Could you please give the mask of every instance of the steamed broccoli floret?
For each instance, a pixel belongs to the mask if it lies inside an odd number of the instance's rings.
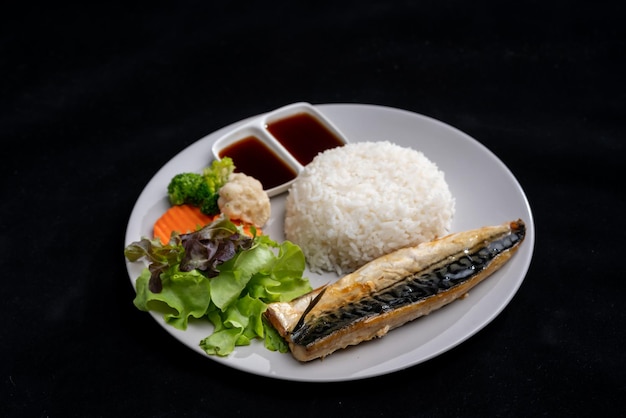
[[[202,201],[203,202],[199,205],[201,212],[207,214],[212,215],[220,213],[220,210],[218,205],[219,193],[214,193],[212,196]]]
[[[208,215],[213,215],[219,213],[219,208],[217,202],[219,195],[219,190],[228,180],[230,175],[234,170],[234,165],[231,158],[226,157],[221,160],[215,160],[210,167],[205,168],[201,174],[188,172],[175,175],[171,180],[167,188],[169,200],[172,205],[190,204],[194,206],[199,207],[202,212]]]
[[[198,206],[202,200],[210,194],[209,189],[202,175],[195,173],[181,173],[174,176],[170,182],[167,189],[170,202],[173,205],[179,205],[189,203]]]
[[[229,180],[230,175],[234,170],[235,167],[231,158],[225,157],[220,160],[214,160],[211,166],[204,169],[203,172],[203,176],[211,191],[217,193],[222,186]]]

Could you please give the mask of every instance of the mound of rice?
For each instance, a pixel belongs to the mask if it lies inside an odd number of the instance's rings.
[[[291,187],[286,198],[286,210],[284,227],[286,238],[302,248],[310,270],[314,272],[333,271],[340,275],[353,271],[367,262],[400,248],[414,245],[443,236],[449,232],[455,209],[455,202],[450,192],[442,171],[421,152],[385,141],[379,142],[357,142],[324,151],[305,167]]]

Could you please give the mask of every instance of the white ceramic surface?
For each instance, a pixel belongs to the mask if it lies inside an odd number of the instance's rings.
[[[242,371],[274,378],[297,381],[323,382],[355,380],[390,373],[422,363],[458,345],[485,327],[505,308],[520,287],[529,268],[534,248],[535,230],[531,209],[523,190],[511,171],[489,150],[470,136],[444,123],[422,115],[403,110],[373,105],[349,104],[327,104],[315,106],[353,142],[386,140],[421,151],[443,171],[456,202],[456,214],[452,224],[452,232],[501,223],[522,218],[528,227],[525,241],[512,259],[502,268],[472,290],[467,297],[392,331],[384,337],[332,354],[323,360],[300,364],[288,354],[269,352],[259,340],[249,346],[236,348],[233,354],[225,358],[207,356],[198,343],[211,332],[212,326],[206,321],[192,321],[187,331],[179,331],[166,324],[158,314],[150,314],[166,331],[193,350],[211,360]],[[156,173],[141,193],[131,214],[126,231],[125,245],[152,234],[152,224],[168,207],[166,187],[172,177],[183,170],[195,169],[200,170],[213,158],[211,146],[221,136],[244,124],[249,119],[223,128],[199,140],[175,156]],[[274,240],[283,241],[284,193],[272,198],[272,217],[264,229]],[[336,278],[335,274],[316,275],[306,271],[314,288]],[[145,264],[127,262],[128,274],[133,285]],[[499,348],[499,341],[493,341],[494,350]]]

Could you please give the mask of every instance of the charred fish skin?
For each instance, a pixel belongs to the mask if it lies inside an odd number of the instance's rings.
[[[271,304],[266,312],[268,319],[288,342],[294,358],[304,362],[317,358],[322,358],[337,350],[377,337],[381,337],[391,330],[441,307],[463,296],[472,288],[506,263],[524,240],[525,226],[522,219],[505,224],[452,234],[434,241],[398,251],[366,265],[325,288],[323,297],[316,298],[322,290],[318,288],[296,302]]]

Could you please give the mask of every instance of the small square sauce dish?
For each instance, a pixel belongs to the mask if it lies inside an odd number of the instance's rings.
[[[264,120],[264,127],[271,136],[282,145],[285,150],[289,153],[303,166],[311,162],[317,154],[328,149],[344,145],[348,142],[346,138],[335,125],[311,104],[304,102],[298,102],[275,110],[265,115]]]
[[[236,172],[242,172],[259,180],[270,197],[280,194],[288,190],[302,169],[319,153],[331,148],[344,145],[348,142],[346,138],[333,123],[309,103],[301,102],[282,107],[250,121],[214,141],[212,148],[213,155],[217,160],[227,156],[233,159]]]
[[[302,167],[297,161],[280,146],[264,129],[262,119],[257,118],[219,138],[213,145],[212,149],[214,157],[218,160],[229,156],[233,161],[236,172],[242,172],[259,180],[270,197],[285,192],[296,178]]]

